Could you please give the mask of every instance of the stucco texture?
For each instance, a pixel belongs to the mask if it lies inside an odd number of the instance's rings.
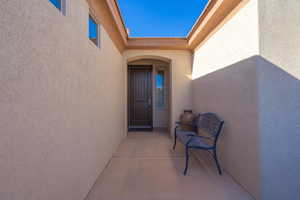
[[[53,5],[46,0],[33,0],[29,1],[11,0],[0,3],[0,58],[1,62],[0,71],[0,125],[1,129],[0,140],[0,200],[7,200],[80,200],[84,199],[95,180],[107,163],[124,135],[124,78],[122,68],[122,56],[115,47],[104,29],[101,30],[101,49],[97,48],[88,38],[87,25],[89,10],[86,0],[72,0],[69,6],[67,16],[63,16]]]
[[[259,22],[260,44],[260,53],[262,57],[259,62],[258,71],[259,91],[260,99],[259,106],[261,126],[261,138],[262,154],[261,158],[262,178],[262,199],[268,199],[277,200],[286,199],[288,200],[299,199],[300,177],[300,136],[299,132],[300,128],[300,47],[300,39],[299,35],[300,31],[300,2],[297,0],[282,1],[278,0],[259,0]]]
[[[300,139],[298,132],[300,125],[299,117],[300,109],[299,80],[300,76],[299,65],[300,41],[299,34],[300,30],[299,13],[300,3],[296,0],[287,1],[273,0],[250,0],[248,4],[242,9],[202,46],[196,49],[193,70],[193,108],[199,111],[208,111],[217,112],[225,121],[225,125],[220,142],[219,151],[223,167],[247,190],[257,199],[267,200],[271,199],[278,200],[285,199],[290,200],[297,199],[300,186],[300,151],[299,147]]]
[[[258,99],[257,76],[257,55],[259,51],[258,38],[258,17],[257,0],[252,0],[242,8],[213,35],[203,45],[198,47],[194,53],[193,74],[193,109],[198,112],[215,112],[226,121],[219,140],[218,151],[222,167],[239,183],[250,193],[258,199],[260,195],[260,152],[259,129]]]
[[[127,63],[131,61],[142,59],[155,59],[170,62],[170,84],[171,88],[170,95],[170,110],[170,122],[171,134],[173,134],[173,130],[175,122],[179,119],[180,114],[182,113],[184,109],[191,109],[192,105],[192,90],[191,81],[192,83],[191,75],[192,57],[190,51],[180,50],[126,50],[123,55],[123,68],[126,70],[124,74],[125,80],[125,91],[127,91]],[[127,110],[127,104],[123,109]],[[126,118],[125,122],[127,123],[127,115],[124,117]]]
[[[204,44],[197,47],[194,52],[193,73],[193,79],[195,79],[213,72],[252,56],[259,54],[259,46],[258,39],[259,41],[258,20],[258,15],[257,0],[251,0],[247,3],[231,18],[224,20],[223,24],[218,27],[216,31]]]

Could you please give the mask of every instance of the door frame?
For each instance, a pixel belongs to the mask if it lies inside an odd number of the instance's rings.
[[[128,63],[127,68],[127,127],[128,131],[153,131],[153,104],[154,106],[153,97],[153,65],[129,65]],[[130,109],[131,105],[130,96],[130,80],[131,76],[130,74],[130,70],[136,68],[137,68],[141,70],[147,70],[151,71],[150,76],[150,92],[151,106],[150,121],[151,119],[150,127],[131,127],[130,124]]]

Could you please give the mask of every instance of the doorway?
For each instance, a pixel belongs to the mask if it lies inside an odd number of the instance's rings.
[[[170,62],[157,59],[145,58],[141,59],[137,59],[127,62],[127,87],[127,123],[128,131],[151,131],[170,132],[171,110],[171,75]]]
[[[153,131],[153,113],[152,98],[153,100],[152,93],[152,65],[140,65],[142,66],[134,65],[128,65],[128,131]]]

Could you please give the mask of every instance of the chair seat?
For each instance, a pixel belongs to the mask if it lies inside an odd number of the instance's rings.
[[[194,138],[193,136],[188,144],[188,147],[191,148],[209,149],[213,149],[213,146],[209,145],[203,138],[195,136]]]
[[[181,129],[177,130],[177,136],[180,141],[185,145],[186,145],[186,144],[190,139],[191,137],[196,135],[196,133],[192,131],[188,131],[180,130]]]
[[[193,131],[188,131],[179,129],[176,131],[177,135],[186,135],[193,136],[197,135],[197,133]]]

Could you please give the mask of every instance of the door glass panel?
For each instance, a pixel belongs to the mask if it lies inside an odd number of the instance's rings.
[[[165,75],[164,70],[158,70],[156,76],[156,107],[159,108],[164,108],[165,106]]]

